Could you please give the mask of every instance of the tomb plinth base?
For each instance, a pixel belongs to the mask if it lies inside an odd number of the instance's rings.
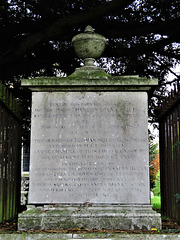
[[[18,230],[65,229],[83,228],[88,229],[111,229],[132,230],[136,229],[149,230],[153,228],[161,228],[161,215],[153,211],[150,202],[149,159],[148,136],[148,97],[147,92],[152,86],[157,84],[157,80],[149,80],[135,76],[123,76],[118,78],[99,73],[95,77],[93,71],[90,75],[89,70],[80,76],[76,74],[66,78],[39,78],[31,80],[22,80],[22,86],[27,87],[32,91],[31,136],[30,167],[30,183],[28,205],[28,210],[19,215],[18,224]]]
[[[105,229],[138,230],[138,229],[145,230],[149,230],[152,228],[161,229],[161,219],[159,214],[152,210],[152,205],[98,205],[92,206],[88,204],[76,205],[72,206],[68,205],[60,206],[47,205],[35,207],[36,206],[29,205],[26,211],[19,215],[18,228],[20,230],[32,230],[53,229],[57,230],[62,229],[74,229],[78,228],[87,229]]]

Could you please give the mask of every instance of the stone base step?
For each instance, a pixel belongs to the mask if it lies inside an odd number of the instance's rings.
[[[75,206],[63,205],[57,206],[49,205],[39,206],[29,205],[27,210],[20,214],[18,218],[18,230],[26,230],[59,229],[73,229],[77,228],[92,229],[110,229],[133,230],[151,230],[151,228],[156,228],[161,229],[161,216],[156,212],[152,210],[152,205],[98,205],[88,206],[80,205]]]

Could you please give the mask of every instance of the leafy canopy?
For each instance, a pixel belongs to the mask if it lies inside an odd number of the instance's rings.
[[[82,32],[87,25],[92,25],[96,32],[105,36],[108,41],[107,46],[102,58],[97,62],[111,74],[120,75],[127,75],[132,74],[149,77],[157,77],[159,80],[159,87],[151,92],[151,96],[157,97],[150,103],[152,110],[158,99],[162,98],[166,86],[164,77],[170,67],[180,60],[179,50],[180,46],[180,7],[179,0],[90,0],[27,0],[0,0],[0,7],[0,79],[8,83],[12,83],[18,87],[20,78],[26,78],[40,76],[52,76],[62,71],[67,74],[72,73],[76,67],[80,65],[80,60],[76,57],[71,45],[71,38],[79,32]]]

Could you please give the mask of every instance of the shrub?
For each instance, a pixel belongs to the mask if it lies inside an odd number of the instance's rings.
[[[153,189],[155,185],[155,182],[156,176],[160,168],[159,163],[159,157],[158,144],[156,143],[154,143],[154,141],[150,139],[149,142],[149,157],[150,173],[150,188]]]

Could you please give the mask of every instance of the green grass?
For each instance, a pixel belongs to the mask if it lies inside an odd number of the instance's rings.
[[[153,210],[155,210],[159,212],[161,208],[161,197],[159,196],[154,196],[154,198],[151,198],[151,203],[153,206]]]

